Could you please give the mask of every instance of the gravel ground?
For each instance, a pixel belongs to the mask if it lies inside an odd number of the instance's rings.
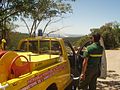
[[[106,50],[107,64],[107,78],[105,79],[98,79],[97,88],[97,90],[120,90],[120,50]]]

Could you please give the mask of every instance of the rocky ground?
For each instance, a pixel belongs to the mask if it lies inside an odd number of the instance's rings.
[[[97,90],[120,90],[120,50],[106,50],[107,64],[107,78],[105,79],[98,79],[97,88]]]

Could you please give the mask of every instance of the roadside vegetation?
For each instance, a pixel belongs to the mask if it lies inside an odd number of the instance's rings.
[[[92,34],[96,33],[96,32],[101,34],[101,35],[103,38],[106,50],[107,49],[112,49],[119,48],[120,46],[120,23],[116,22],[109,22],[111,23],[106,23],[106,24],[101,26],[100,28],[96,28],[90,29],[91,33],[88,35],[82,36],[79,40],[74,42],[75,46],[80,46],[81,45],[88,40],[91,35]]]
[[[67,37],[63,39],[68,40],[69,40],[73,46],[77,46],[78,47],[82,45],[87,41],[88,41],[91,35],[92,34],[97,32],[101,34],[103,38],[106,50],[107,49],[113,49],[120,48],[120,23],[116,22],[111,22],[113,23],[108,23],[104,25],[99,28],[97,28],[91,29],[91,33],[87,35],[85,35],[78,37]],[[9,36],[9,40],[8,41],[9,45],[6,46],[8,46],[7,49],[11,49],[14,50],[17,46],[18,42],[23,38],[29,37],[29,34],[22,33],[16,32],[10,32]]]
[[[14,22],[15,21],[20,20],[18,21],[24,22],[24,23],[26,27],[24,28],[27,28],[28,34],[27,36],[31,37],[35,36],[35,32],[36,34],[37,30],[39,30],[38,28],[41,23],[45,22],[44,27],[42,31],[42,33],[45,33],[48,26],[53,23],[56,23],[63,19],[66,14],[72,13],[72,8],[70,2],[74,2],[76,0],[68,0],[70,1],[62,0],[0,0],[0,36],[2,36],[2,38],[6,39],[7,43],[7,47],[9,50],[12,46],[14,48],[18,42],[22,34],[20,33],[16,33],[15,28],[19,27],[19,25],[15,25]],[[28,22],[31,21],[31,26],[28,25]],[[13,34],[14,38],[12,38],[12,36]],[[24,35],[23,33],[23,37],[24,39]],[[12,44],[13,43],[14,43],[14,45]],[[12,33],[12,35],[10,34]],[[21,35],[18,35],[19,34]],[[16,36],[17,35],[19,36]]]
[[[4,0],[6,1],[2,0],[0,2],[0,36],[1,36],[7,40],[7,49],[15,49],[18,43],[21,38],[29,37],[33,37],[37,31],[40,24],[41,23],[45,21],[44,30],[43,28],[42,33],[46,33],[46,30],[49,25],[53,23],[56,23],[63,19],[66,14],[68,14],[72,13],[72,8],[70,2],[76,1],[74,0],[68,0],[70,1],[64,0]],[[78,37],[72,37],[66,38],[64,39],[69,39],[73,45],[78,47],[80,46],[89,39],[90,35],[97,32],[101,34],[104,40],[105,45],[106,49],[112,49],[120,47],[120,23],[118,22],[110,22],[103,25],[102,24],[100,28],[94,28],[90,29],[91,33],[88,35],[86,35]],[[15,28],[19,27],[19,25],[15,25],[13,22],[18,20],[21,20],[21,22],[24,22],[28,31],[28,34],[26,34],[20,33],[15,31]],[[28,20],[31,20],[32,22],[31,26],[28,26]],[[54,31],[56,30],[52,31],[50,32],[56,32]],[[62,28],[64,28],[63,26]]]
[[[29,37],[29,35],[25,33],[14,32],[10,32],[9,36],[9,40],[7,41],[7,45],[6,49],[9,50],[16,50],[17,47],[20,40],[25,38]]]

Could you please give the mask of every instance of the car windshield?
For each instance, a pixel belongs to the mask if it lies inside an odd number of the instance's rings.
[[[59,54],[59,55],[63,53],[61,52],[62,50],[60,45],[58,41],[54,41],[44,40],[37,41],[39,40],[32,40],[30,41],[25,41],[21,44],[21,48],[19,48],[23,51],[29,51],[34,53],[45,54],[55,54],[55,55]]]

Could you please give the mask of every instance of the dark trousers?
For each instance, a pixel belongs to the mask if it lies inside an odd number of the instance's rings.
[[[81,80],[79,81],[79,85],[78,89],[81,90],[96,90],[96,86],[98,74],[98,69],[97,69],[89,68],[91,69],[87,69],[86,74],[85,80]]]

